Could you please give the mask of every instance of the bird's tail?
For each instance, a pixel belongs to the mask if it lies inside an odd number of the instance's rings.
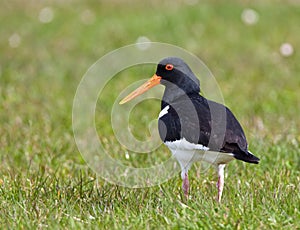
[[[238,153],[240,154],[234,154],[234,156],[236,159],[244,161],[249,163],[258,164],[260,160],[259,158],[255,156],[249,151],[245,152],[242,153],[244,154]]]

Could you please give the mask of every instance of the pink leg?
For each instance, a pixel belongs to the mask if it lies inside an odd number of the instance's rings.
[[[221,202],[221,199],[224,186],[224,172],[225,164],[221,164],[219,165],[218,166],[218,180],[217,184],[218,192],[218,202]]]
[[[189,186],[189,182],[187,173],[184,174],[184,175],[182,187],[184,192],[185,197],[188,198]]]

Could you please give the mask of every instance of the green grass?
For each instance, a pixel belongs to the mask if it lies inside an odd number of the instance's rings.
[[[97,229],[153,229],[157,228],[178,229],[300,229],[300,131],[299,63],[300,37],[299,25],[300,17],[300,5],[277,1],[260,1],[244,3],[209,1],[190,6],[178,1],[168,2],[154,1],[145,5],[136,1],[130,4],[105,1],[52,3],[38,2],[25,3],[16,1],[2,1],[0,9],[0,169],[0,228],[25,229],[48,227],[52,229],[88,228]],[[262,160],[258,166],[236,161],[228,164],[222,205],[216,202],[216,177],[213,168],[202,174],[199,163],[190,170],[191,198],[187,203],[182,200],[180,175],[158,186],[139,189],[132,189],[110,184],[99,177],[88,167],[76,147],[72,131],[72,104],[77,86],[86,70],[99,58],[108,52],[124,45],[134,43],[139,36],[146,36],[153,41],[164,42],[180,46],[195,54],[206,63],[216,78],[221,89],[226,103],[236,115],[244,127],[251,149]],[[117,143],[110,126],[110,109],[119,92],[134,81],[153,75],[154,66],[142,66],[122,72],[108,84],[98,102],[96,123],[100,138],[111,155],[125,164],[141,167],[164,161],[170,154],[164,145],[150,155],[131,154],[129,159],[125,158],[125,149]],[[156,118],[159,111],[159,101],[145,101],[133,111],[130,124],[136,137],[143,138],[148,122]],[[254,8],[259,14],[259,22],[251,27],[246,25],[240,20],[244,8]],[[41,23],[38,19],[40,10],[48,5],[54,10],[54,20],[47,24]],[[289,57],[283,57],[279,52],[279,46],[285,42],[292,43],[295,53]],[[95,20],[90,26],[81,22],[81,14],[87,8],[94,13]],[[15,32],[22,38],[18,48],[10,48],[8,40]]]

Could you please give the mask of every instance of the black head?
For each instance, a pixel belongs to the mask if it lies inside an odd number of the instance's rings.
[[[161,77],[161,81],[160,83],[166,86],[166,88],[174,86],[178,87],[184,91],[186,93],[199,93],[200,91],[200,83],[198,79],[194,74],[188,65],[181,59],[177,57],[167,57],[160,61],[157,67],[156,74],[156,75]]]
[[[177,57],[168,57],[159,62],[156,72],[151,79],[150,79],[138,88],[124,98],[119,104],[123,104],[129,101],[145,92],[156,85],[161,84],[165,86],[166,88],[164,93],[163,100],[168,103],[173,101],[180,97],[192,94],[199,94],[200,90],[200,83],[187,64],[181,59]]]

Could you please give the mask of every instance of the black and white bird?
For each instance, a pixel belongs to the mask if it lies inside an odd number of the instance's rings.
[[[185,196],[188,197],[189,186],[188,171],[193,162],[200,161],[208,162],[216,167],[218,174],[218,180],[217,184],[218,190],[218,195],[217,199],[220,203],[224,184],[224,171],[225,165],[234,159],[241,160],[250,163],[258,164],[259,159],[248,150],[248,144],[243,129],[231,111],[224,105],[211,101],[200,95],[200,82],[186,63],[181,59],[177,57],[167,57],[159,62],[156,72],[153,77],[122,100],[120,104],[127,102],[156,85],[161,84],[165,86],[165,89],[161,104],[161,111],[159,115],[158,127],[160,136],[165,145],[170,149],[173,155],[179,163],[181,168],[181,175],[183,182],[182,186]]]

